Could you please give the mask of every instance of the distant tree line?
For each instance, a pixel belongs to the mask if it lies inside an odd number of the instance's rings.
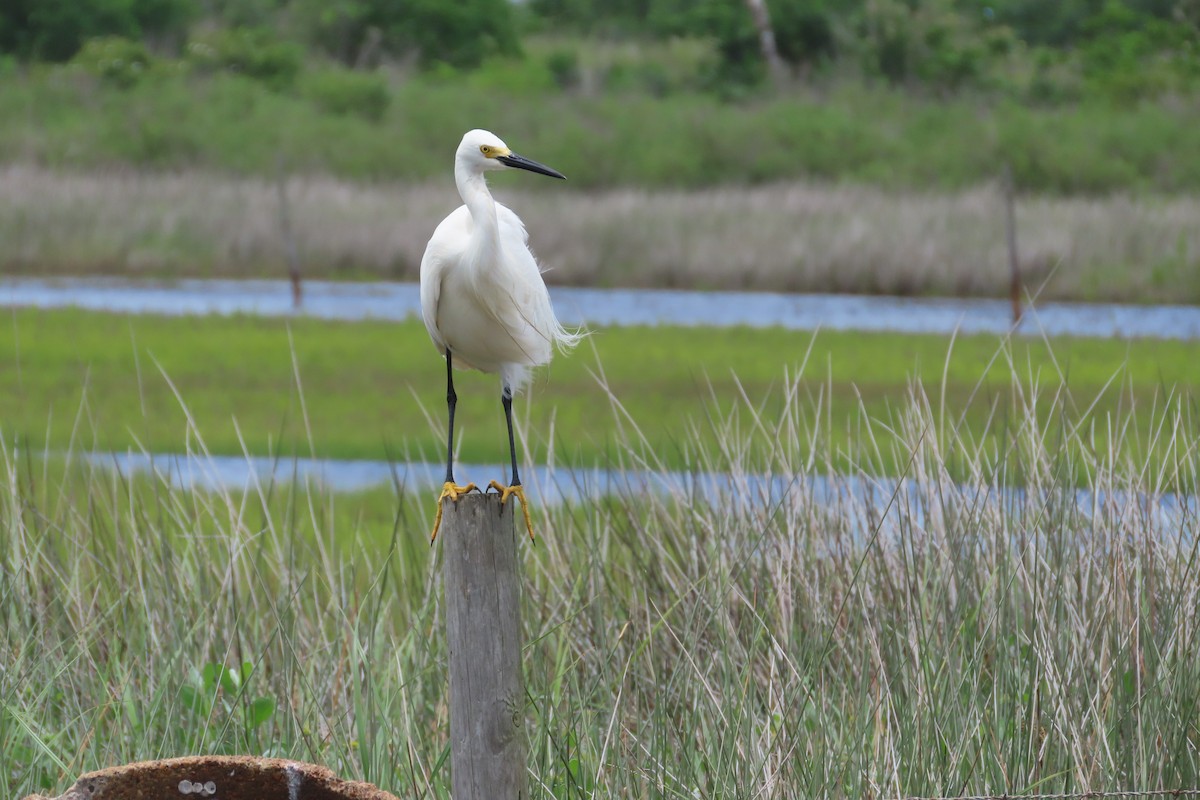
[[[1138,71],[1145,67],[1141,60],[1167,59],[1172,69],[1200,75],[1200,0],[766,0],[780,56],[802,74],[824,63],[851,61],[864,72],[895,83],[915,82],[951,89],[986,78],[994,62],[1006,58],[1016,47],[1026,47],[1045,68],[1066,54],[1081,54],[1087,68],[1112,73]],[[755,26],[743,0],[529,0],[530,8],[547,26],[596,35],[665,37],[704,36],[717,40],[726,78],[753,80],[761,78],[764,70]]]
[[[0,51],[23,60],[66,61],[76,56],[90,39],[120,37],[159,52],[179,52],[196,31],[235,30],[244,49],[269,48],[281,43],[317,51],[350,67],[371,66],[386,58],[469,70],[491,56],[519,56],[521,36],[532,33],[651,40],[700,37],[714,43],[718,61],[711,76],[714,83],[752,85],[767,75],[759,32],[746,0],[454,0],[23,0],[0,0]],[[1032,86],[1069,59],[1092,80],[1118,94],[1137,96],[1200,80],[1200,0],[765,0],[778,54],[791,73],[802,78],[822,69],[852,67],[869,79],[946,91],[1003,80],[1005,66],[1017,51],[1035,73]],[[1047,99],[1064,84],[1045,77]],[[570,73],[569,55],[555,68]]]
[[[303,43],[351,65],[373,51],[398,57],[414,56],[426,65],[440,61],[469,68],[490,55],[519,53],[516,14],[507,0],[253,0],[0,0],[0,51],[28,60],[69,61],[89,39],[117,37],[140,41],[158,49],[179,49],[191,28],[219,26],[251,30],[260,38]]]
[[[13,54],[25,59],[64,61],[74,56],[88,39],[105,36],[117,36],[133,39],[148,39],[167,44],[167,40],[180,41],[195,18],[199,8],[190,0],[0,0],[0,51]]]

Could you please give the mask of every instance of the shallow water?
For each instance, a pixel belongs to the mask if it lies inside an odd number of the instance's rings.
[[[606,326],[654,325],[779,327],[792,330],[824,329],[914,333],[1006,333],[1012,328],[1008,301],[976,299],[925,299],[888,297],[554,287],[551,291],[555,306],[564,324]],[[110,312],[179,315],[218,314],[295,315],[344,320],[400,320],[419,316],[419,286],[414,283],[371,283],[305,282],[305,305],[299,313],[292,309],[290,283],[282,280],[182,280],[170,282],[100,278],[60,279],[12,278],[0,280],[0,305],[43,308],[76,307]],[[1071,336],[1200,340],[1200,307],[1072,303],[1044,303],[1028,310],[1017,332],[1026,335]]]
[[[1031,497],[1024,490],[965,484],[923,485],[911,479],[880,478],[861,475],[765,474],[552,467],[539,465],[522,467],[522,476],[530,502],[540,504],[589,501],[604,497],[637,497],[652,494],[680,498],[706,497],[728,505],[749,504],[759,508],[796,503],[838,511],[864,537],[879,524],[893,532],[900,518],[919,528],[925,525],[927,513],[952,500],[1017,509],[1027,503],[1045,504],[1053,498]],[[96,452],[84,456],[89,463],[126,474],[151,473],[176,486],[214,490],[252,490],[274,483],[299,483],[346,493],[392,485],[409,492],[429,492],[431,503],[444,478],[444,464],[428,462],[399,462],[294,458],[275,460],[262,457]],[[1153,496],[1095,492],[1081,488],[1074,493],[1074,503],[1082,514],[1129,513],[1150,515],[1160,529],[1189,542],[1196,535],[1200,498],[1167,493]],[[455,464],[455,478],[461,483],[472,482],[485,487],[491,479],[506,480],[508,467],[496,464]]]

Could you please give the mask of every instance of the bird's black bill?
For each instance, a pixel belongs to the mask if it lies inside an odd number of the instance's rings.
[[[510,167],[526,170],[556,178],[565,180],[566,176],[548,166],[516,154],[512,154],[505,156],[497,156],[496,160]]]

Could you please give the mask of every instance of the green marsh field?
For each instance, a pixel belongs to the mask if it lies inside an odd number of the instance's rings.
[[[525,449],[532,461],[588,466],[613,466],[630,436],[642,442],[658,464],[687,469],[698,437],[712,443],[717,428],[748,401],[760,413],[774,417],[788,402],[802,402],[815,412],[798,436],[803,442],[823,438],[835,446],[839,466],[857,467],[849,445],[870,424],[892,425],[915,394],[927,393],[941,420],[968,435],[1003,447],[1026,411],[1076,434],[1099,452],[1107,452],[1115,430],[1128,428],[1121,447],[1150,448],[1156,416],[1176,407],[1191,413],[1200,376],[1200,343],[1066,339],[1050,342],[1034,337],[912,335],[661,327],[595,329],[576,352],[541,372],[517,406]],[[0,330],[0,350],[9,366],[0,377],[7,434],[36,449],[142,450],[178,454],[202,444],[210,453],[439,461],[444,458],[445,370],[421,323],[336,322],[235,317],[133,317],[89,312],[18,310]],[[496,377],[459,371],[459,459],[471,462],[503,463],[508,459]],[[1012,384],[1033,386],[1048,398],[1036,403]],[[903,463],[874,464],[884,474],[897,474]]]
[[[701,496],[684,489],[533,508],[538,543],[523,550],[530,785],[535,797],[869,797],[1189,786],[1199,781],[1200,610],[1195,343],[795,334],[773,330],[598,329],[574,355],[558,359],[522,403],[520,433],[533,460],[728,472],[732,488]],[[89,768],[181,753],[254,753],[314,761],[404,796],[448,797],[448,724],[439,549],[427,546],[434,496],[399,495],[390,486],[350,495],[287,482],[240,490],[193,490],[85,464],[70,453],[96,448],[364,457],[440,458],[443,368],[420,324],[328,323],[297,319],[127,317],[71,311],[12,311],[3,332],[0,636],[0,794],[56,793]],[[502,462],[505,444],[493,380],[462,375],[462,458]],[[894,496],[881,508],[848,491],[823,500],[799,484],[782,495],[756,497],[745,477],[760,473],[875,475]]]

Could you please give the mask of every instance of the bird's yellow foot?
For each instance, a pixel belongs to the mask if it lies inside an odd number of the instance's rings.
[[[431,538],[431,545],[433,544],[439,531],[443,513],[443,501],[448,498],[455,503],[460,496],[476,490],[478,488],[474,483],[470,483],[464,486],[457,485],[452,481],[447,481],[444,485],[441,493],[437,501],[437,510]]]
[[[501,495],[501,502],[502,506],[506,503],[510,496],[515,496],[520,502],[527,530],[531,541],[536,541],[533,530],[527,502],[522,485],[505,486],[496,480],[492,480],[489,484],[488,488],[497,490]]]

